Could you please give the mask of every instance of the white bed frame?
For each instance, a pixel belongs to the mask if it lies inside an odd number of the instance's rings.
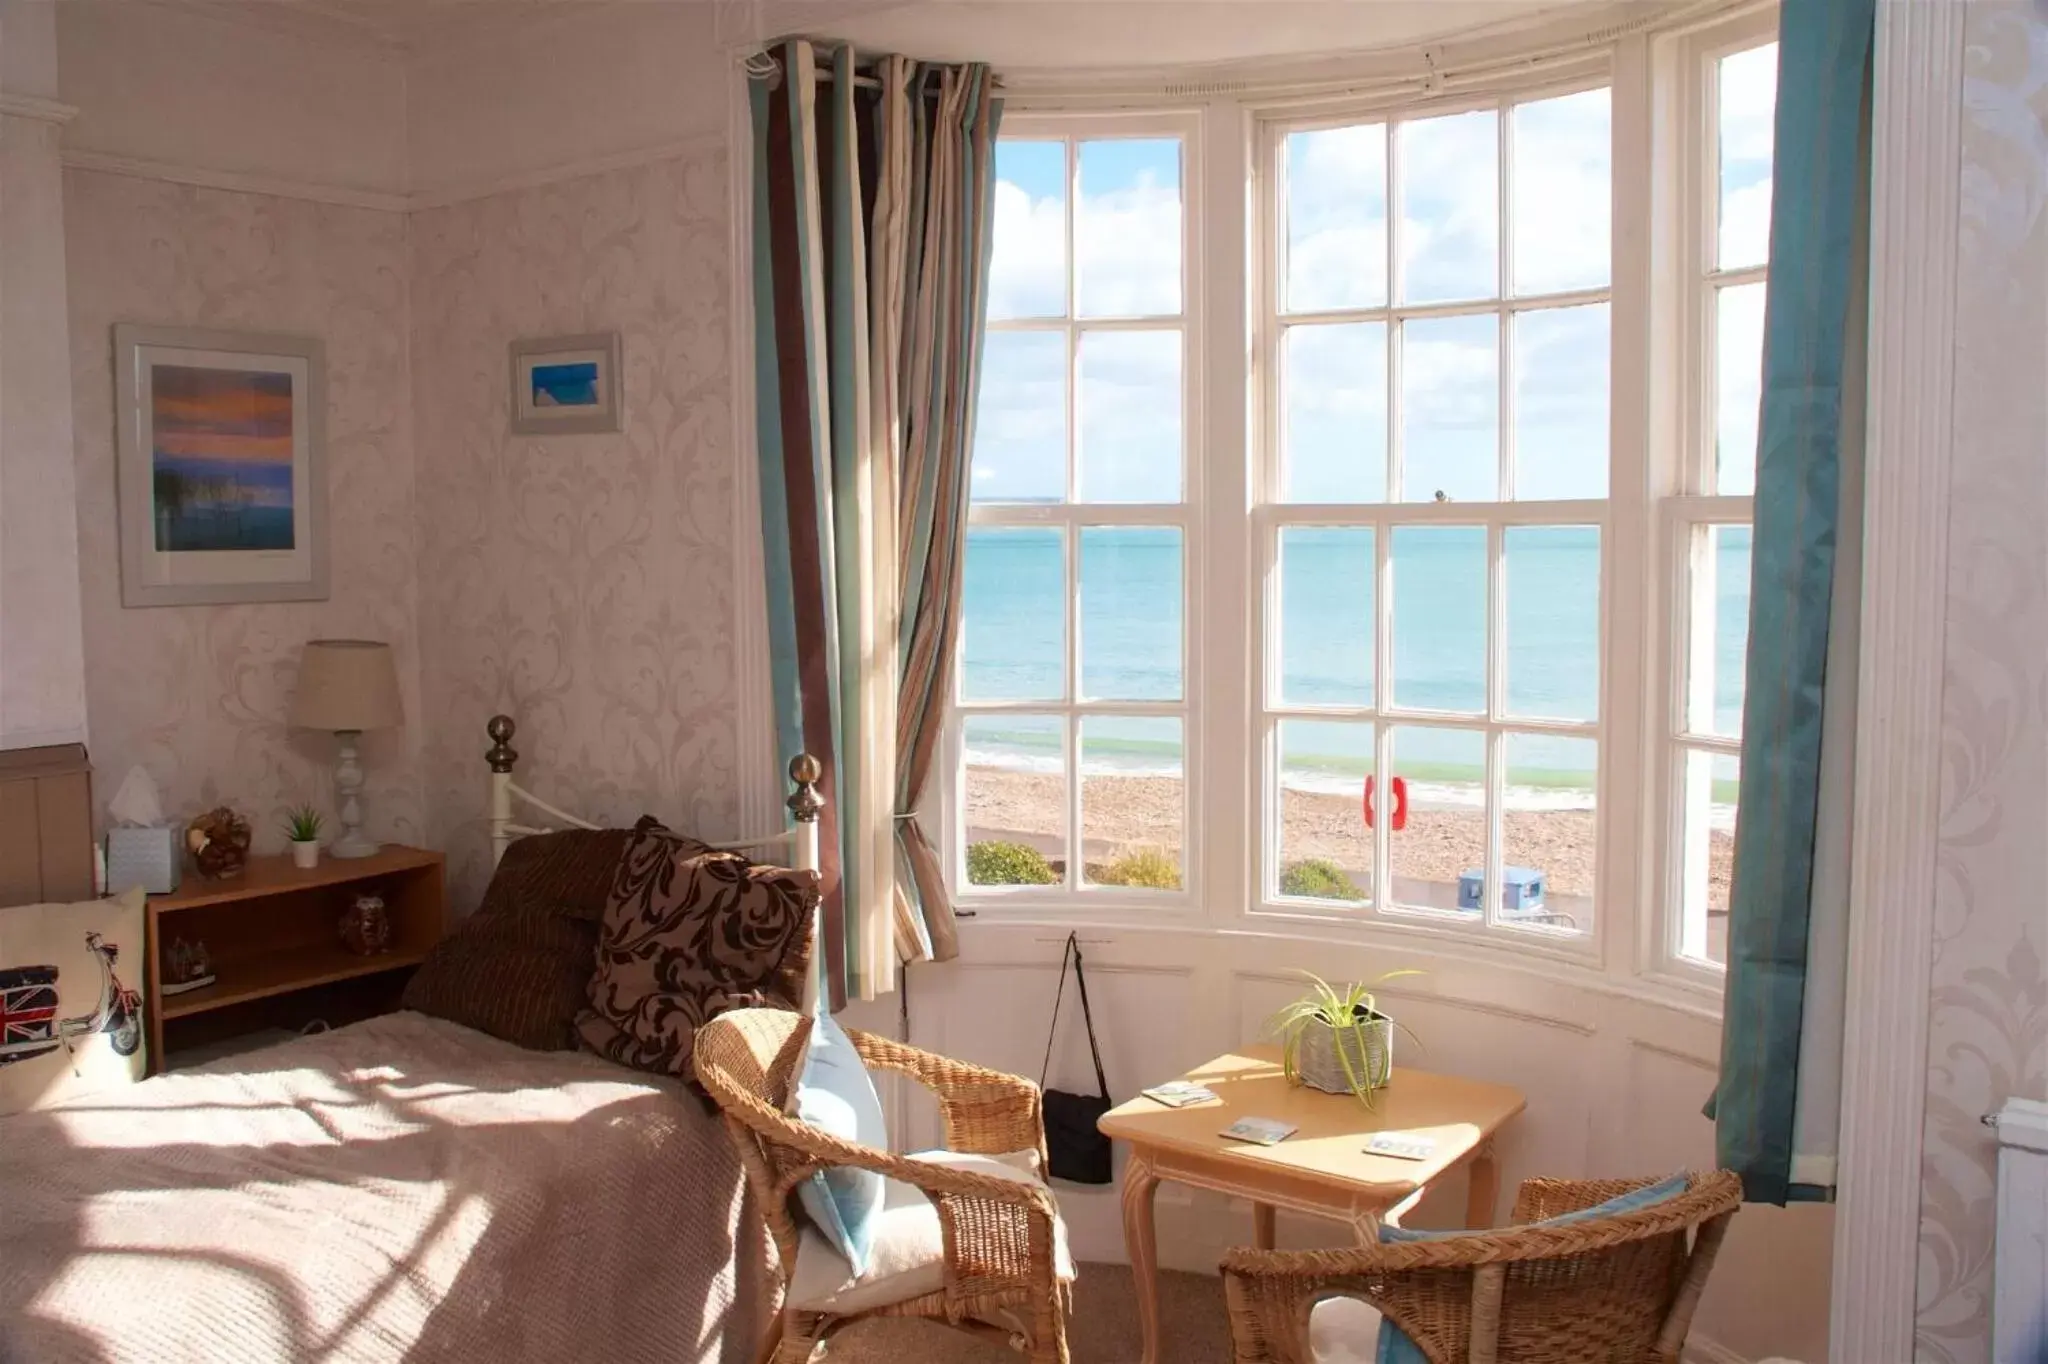
[[[517,785],[512,774],[519,755],[510,745],[517,728],[512,718],[501,713],[490,718],[485,729],[493,744],[485,755],[490,771],[488,818],[494,870],[510,843],[517,837],[554,832],[554,826],[523,824],[514,819],[515,799],[568,827],[591,831],[603,827],[565,812]],[[819,818],[825,802],[817,786],[822,767],[814,756],[804,752],[791,760],[787,771],[793,789],[785,803],[793,819],[793,826],[773,833],[720,840],[698,839],[716,849],[732,851],[787,849],[786,865],[801,870],[820,871]],[[814,948],[814,967],[806,984],[805,1011],[814,1010],[824,954]],[[821,941],[822,924],[814,922],[814,945]]]

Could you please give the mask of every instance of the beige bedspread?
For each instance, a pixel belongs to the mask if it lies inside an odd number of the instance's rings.
[[[768,1289],[766,1250],[729,1142],[698,1099],[679,1086],[574,1053],[532,1053],[446,1022],[407,1012],[0,1122],[0,1361],[11,1364],[333,1361],[674,1361],[737,1364],[752,1358]]]

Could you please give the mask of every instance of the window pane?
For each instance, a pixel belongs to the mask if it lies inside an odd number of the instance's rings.
[[[1715,490],[1722,495],[1745,495],[1754,493],[1764,346],[1766,285],[1760,283],[1719,289],[1717,296]]]
[[[1374,728],[1371,724],[1286,720],[1279,723],[1279,763],[1280,809],[1278,894],[1285,897],[1364,902],[1372,897],[1373,839],[1363,820],[1362,795],[1375,767]]]
[[[1502,893],[1496,917],[1505,924],[1585,933],[1592,931],[1596,877],[1596,784],[1598,749],[1594,740],[1513,733],[1506,738],[1505,800]]]
[[[1513,275],[1515,293],[1527,295],[1606,286],[1610,279],[1611,102],[1609,89],[1601,88],[1568,96],[1517,105],[1512,113]]]
[[[1385,324],[1375,323],[1296,325],[1286,328],[1283,341],[1282,500],[1297,503],[1379,502],[1385,500],[1387,469],[1387,368]]]
[[[1003,138],[997,142],[988,320],[1061,317],[1066,314],[1066,145],[1058,141],[1028,141]]]
[[[1751,527],[1744,525],[1704,527],[1697,530],[1692,562],[1692,617],[1686,729],[1692,732],[1740,739],[1742,730],[1751,591]]]
[[[1518,314],[1513,321],[1515,417],[1514,494],[1520,500],[1603,498],[1608,495],[1610,345],[1608,304],[1542,310]]]
[[[1773,43],[1721,59],[1718,76],[1719,216],[1718,267],[1724,269],[1762,264],[1768,259],[1777,58],[1777,45]]]
[[[964,781],[966,880],[970,885],[1055,884],[1063,878],[1066,860],[1067,802],[1064,719],[1047,715],[968,716],[964,722],[965,776]]]
[[[1498,293],[1498,140],[1496,111],[1484,110],[1398,125],[1400,194],[1400,299],[1407,304],[1496,297]]]
[[[1499,324],[1496,315],[1413,320],[1403,324],[1401,361],[1402,415],[1401,489],[1403,501],[1494,501],[1499,495]]]
[[[976,528],[969,529],[966,557],[962,697],[967,700],[1058,700],[1064,698],[1066,601],[1063,532],[1054,528]]]
[[[1082,720],[1081,739],[1083,862],[1088,883],[1158,890],[1179,890],[1183,883],[1184,770],[1180,719],[1148,717],[1090,717]]]
[[[1374,124],[1289,134],[1285,143],[1286,223],[1287,260],[1283,307],[1290,311],[1383,306],[1387,299],[1386,131],[1384,125]]]
[[[1181,497],[1181,332],[1174,330],[1084,332],[1080,341],[1080,411],[1077,484],[1079,500],[1095,502],[1178,502]]]
[[[1050,331],[991,331],[986,334],[972,464],[972,496],[975,501],[1059,502],[1066,492],[1067,390],[1066,342],[1062,333]]]
[[[1289,705],[1371,706],[1373,693],[1375,564],[1374,531],[1369,527],[1287,527],[1279,531],[1280,615],[1279,702]]]
[[[1077,261],[1076,297],[1078,314],[1085,317],[1171,316],[1181,310],[1181,144],[1178,138],[1085,141],[1078,147],[1080,187],[1075,229]]]
[[[1740,764],[1736,757],[1688,749],[1680,751],[1682,824],[1680,955],[1697,960],[1725,964],[1728,919],[1734,855],[1734,831]]]
[[[1392,701],[1401,708],[1484,713],[1486,702],[1487,531],[1481,526],[1402,526],[1392,530]]]
[[[1592,721],[1597,719],[1600,669],[1600,530],[1589,526],[1509,527],[1504,530],[1506,650],[1506,710],[1522,717]]]
[[[1084,700],[1178,700],[1182,693],[1182,530],[1169,527],[1090,527],[1080,531],[1081,689]]]
[[[1486,735],[1473,731],[1401,726],[1393,728],[1390,758],[1393,791],[1377,793],[1378,815],[1400,823],[1404,789],[1407,806],[1405,825],[1390,833],[1391,901],[1401,906],[1477,915],[1487,851]]]

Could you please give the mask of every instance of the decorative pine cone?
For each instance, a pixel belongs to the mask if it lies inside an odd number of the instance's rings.
[[[210,879],[225,879],[241,874],[245,867],[252,836],[249,823],[228,807],[222,806],[209,811],[193,820],[188,828],[187,841],[199,873]]]

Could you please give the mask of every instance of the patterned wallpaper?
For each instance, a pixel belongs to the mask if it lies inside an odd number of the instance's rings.
[[[1987,0],[1969,7],[1963,143],[1962,211],[1944,717],[1942,818],[1936,896],[1917,1323],[1917,1356],[1937,1364],[1988,1364],[1997,1146],[1979,1118],[2013,1095],[2048,1098],[2048,915],[2042,907],[2048,876],[2048,600],[2048,414],[2048,135],[2048,18],[2026,0]]]
[[[484,722],[499,709],[518,719],[521,781],[541,796],[587,817],[628,822],[645,811],[714,837],[736,831],[730,380],[725,152],[713,146],[672,159],[412,215],[414,377],[419,451],[420,596],[429,843],[449,849],[459,910],[480,894],[486,864]],[[612,329],[623,332],[626,426],[620,435],[514,437],[508,431],[508,345],[512,339]]]
[[[73,169],[64,177],[81,579],[88,704],[96,793],[102,805],[132,764],[144,764],[164,792],[167,813],[182,817],[223,801],[251,816],[259,851],[282,848],[281,813],[288,804],[311,799],[331,809],[332,739],[285,727],[300,646],[307,638],[338,635],[385,639],[397,649],[407,726],[366,737],[368,827],[374,837],[419,841],[423,835],[417,644],[414,466],[408,395],[406,224],[398,214],[182,186]],[[329,408],[327,429],[332,597],[327,602],[125,609],[120,605],[116,511],[112,328],[119,321],[317,334],[327,346]]]

